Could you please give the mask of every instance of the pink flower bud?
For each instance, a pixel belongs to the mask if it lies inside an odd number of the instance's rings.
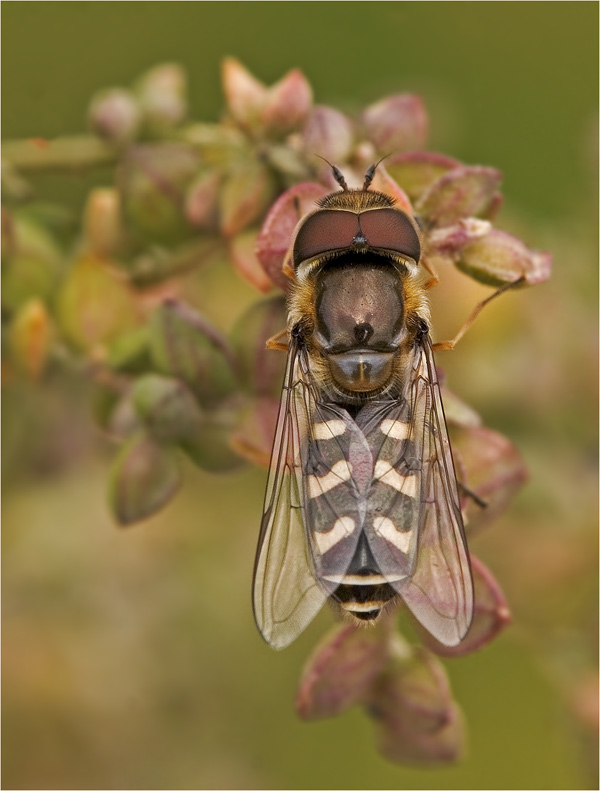
[[[428,121],[426,111],[422,100],[419,96],[407,94],[398,94],[386,98],[372,105],[365,110],[362,117],[368,137],[382,154],[403,152],[423,148],[426,143],[428,132]]]
[[[283,193],[272,206],[263,223],[256,245],[256,252],[259,260],[266,273],[275,284],[285,291],[289,285],[289,281],[282,271],[284,260],[292,242],[294,230],[300,219],[308,212],[316,209],[318,200],[328,194],[328,190],[320,184],[310,182],[306,182],[295,186]]]
[[[164,63],[152,69],[142,76],[137,85],[137,94],[143,114],[149,126],[159,130],[166,127],[176,126],[184,120],[188,112],[187,91],[187,74],[181,65],[174,63]]]
[[[257,127],[259,120],[268,98],[268,90],[264,84],[256,79],[240,62],[233,58],[229,57],[222,62],[222,82],[228,109],[233,119],[241,126],[246,129],[251,130]]]
[[[520,453],[510,441],[500,434],[482,426],[465,427],[452,432],[453,451],[464,471],[465,478],[462,482],[487,505],[483,508],[467,496],[465,509],[467,532],[472,533],[479,530],[496,519],[507,507],[517,492],[528,479],[528,472]]]
[[[303,670],[296,698],[296,709],[300,717],[307,720],[338,715],[353,705],[366,699],[375,680],[382,671],[388,658],[389,631],[381,626],[366,630],[353,624],[343,624],[337,626],[328,633],[313,652]]]
[[[372,189],[382,192],[395,199],[395,206],[411,215],[415,213],[410,201],[408,197],[404,191],[388,173],[386,168],[382,162],[377,167],[372,183]]]
[[[474,614],[471,628],[463,640],[459,645],[452,647],[445,646],[439,643],[417,623],[417,628],[425,645],[439,655],[456,657],[466,655],[481,648],[493,640],[511,621],[511,615],[502,590],[491,573],[481,561],[471,554],[471,565],[473,574],[474,592]]]
[[[328,160],[333,164],[340,165],[350,156],[354,140],[354,132],[352,123],[349,118],[334,108],[323,106],[314,106],[307,120],[302,133],[302,147],[307,156],[317,154]]]
[[[185,216],[190,225],[197,229],[213,231],[218,228],[218,212],[219,190],[223,176],[218,170],[205,170],[192,181],[186,193],[184,209]]]
[[[132,142],[138,136],[142,122],[142,113],[136,97],[130,91],[120,88],[114,88],[102,91],[93,98],[88,113],[88,122],[91,129],[96,135],[106,141],[120,145]]]
[[[201,408],[191,392],[184,383],[178,380],[154,374],[147,374],[136,380],[131,394],[132,402],[138,416],[143,422],[150,435],[159,441],[174,443],[186,439],[200,430],[203,419]]]
[[[252,230],[237,235],[229,242],[229,253],[238,274],[248,283],[261,293],[266,293],[273,289],[273,284],[261,265],[256,253],[256,242],[258,235],[258,231]]]
[[[417,649],[409,654],[395,659],[376,682],[367,705],[367,710],[375,721],[378,746],[383,755],[391,761],[421,766],[437,766],[455,762],[463,755],[465,747],[465,735],[462,716],[457,704],[453,701],[445,671],[437,659],[425,649]]]
[[[301,70],[295,69],[286,74],[283,78],[268,89],[266,101],[261,116],[261,120],[267,132],[280,135],[288,133],[300,128],[308,115],[312,106],[312,90],[310,85]]]

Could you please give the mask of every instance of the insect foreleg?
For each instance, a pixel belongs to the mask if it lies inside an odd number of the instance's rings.
[[[450,350],[454,348],[486,305],[501,294],[510,289],[518,286],[525,282],[525,277],[523,276],[514,281],[503,285],[488,297],[476,305],[474,309],[454,338],[448,341],[438,342],[433,344],[433,351]]]

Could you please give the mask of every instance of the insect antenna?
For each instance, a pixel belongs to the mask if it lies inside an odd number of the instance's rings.
[[[382,161],[387,158],[390,154],[385,155],[375,164],[370,165],[366,172],[365,177],[364,183],[362,189],[364,190],[368,190],[373,180],[377,168]]]
[[[331,163],[324,157],[318,154],[314,155],[318,157],[324,161],[331,167],[334,177],[336,181],[341,187],[343,191],[348,191],[348,186],[344,177],[340,169],[336,166]]]

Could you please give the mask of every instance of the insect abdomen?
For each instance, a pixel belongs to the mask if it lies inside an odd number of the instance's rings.
[[[338,602],[343,609],[359,620],[373,620],[377,618],[383,608],[396,594],[392,587],[388,583],[374,584],[347,584],[341,583],[331,597]]]

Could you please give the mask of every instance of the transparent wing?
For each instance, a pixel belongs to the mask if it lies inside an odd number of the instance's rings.
[[[439,642],[449,646],[458,644],[469,630],[473,609],[472,580],[452,457],[429,336],[425,333],[413,350],[405,396],[393,401],[375,402],[360,415],[358,421],[370,445],[374,458],[374,479],[369,500],[370,518],[366,521],[370,547],[382,574],[400,595],[417,619]]]
[[[470,627],[473,615],[473,584],[451,450],[429,334],[425,333],[416,348],[413,364],[413,377],[409,399],[414,422],[415,442],[422,462],[421,473],[418,559],[415,571],[409,582],[401,591],[401,595],[408,607],[424,627],[441,643],[448,646],[456,645],[463,639]]]
[[[259,538],[253,581],[253,606],[256,623],[265,641],[278,650],[286,647],[301,633],[321,609],[328,595],[315,579],[305,534],[302,494],[303,488],[300,450],[308,429],[308,416],[303,409],[298,410],[299,401],[297,390],[300,373],[298,349],[291,340],[268,478],[264,512]]]

